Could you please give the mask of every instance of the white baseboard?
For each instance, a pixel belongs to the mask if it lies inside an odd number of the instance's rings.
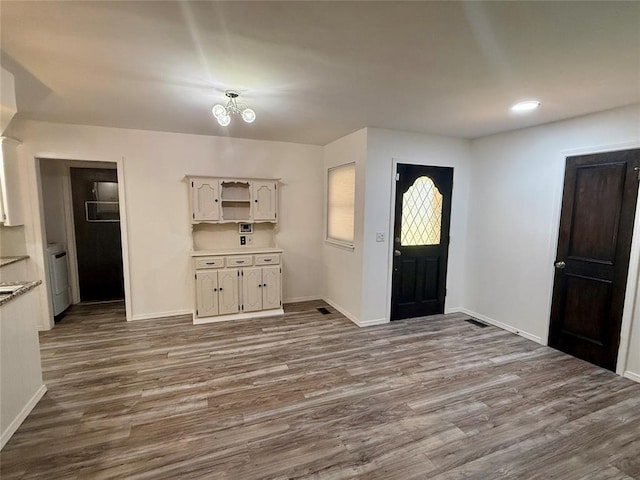
[[[390,323],[386,318],[367,320],[359,320],[352,314],[345,309],[326,298],[321,299],[337,310],[343,315],[355,324],[360,327],[366,327],[385,324]]]
[[[261,311],[246,313],[241,313],[209,317],[197,318],[194,315],[193,324],[197,325],[202,324],[223,322],[228,321],[250,319],[261,318],[284,315],[284,310],[281,308],[278,309]]]
[[[321,299],[334,308],[344,316],[357,325],[360,326],[357,318],[345,309],[338,305],[332,301],[324,297]]]
[[[388,319],[384,318],[381,318],[377,319],[365,320],[356,322],[357,325],[361,327],[367,327],[386,324],[390,323]]]
[[[19,413],[0,436],[0,449],[2,449],[24,421],[46,392],[47,390],[46,386],[43,383],[25,405]]]
[[[541,337],[532,334],[522,330],[516,328],[481,314],[472,311],[465,308],[459,308],[455,309],[451,309],[450,313],[463,313],[470,316],[489,324],[518,335],[540,344],[543,345],[547,345],[543,341]]]
[[[640,374],[635,373],[627,370],[623,374],[624,377],[634,381],[640,383]]]
[[[175,311],[158,312],[149,314],[139,314],[133,315],[131,321],[143,320],[156,319],[170,317],[179,316],[190,315],[194,312],[191,310],[177,310]]]
[[[285,299],[283,300],[283,304],[302,302],[309,301],[320,300],[323,298],[320,296],[315,295],[317,296],[298,297]]]

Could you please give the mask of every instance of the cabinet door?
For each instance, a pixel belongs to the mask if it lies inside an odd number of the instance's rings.
[[[197,316],[200,317],[204,317],[218,315],[218,299],[219,295],[218,290],[218,277],[216,271],[203,271],[196,273],[196,286]]]
[[[193,220],[198,221],[219,221],[219,184],[217,179],[193,179],[191,186],[193,211],[192,216]]]
[[[275,266],[271,267],[262,267],[262,293],[263,297],[262,308],[265,310],[277,308],[281,307],[281,272],[279,266]]]
[[[227,314],[238,313],[239,309],[239,284],[238,269],[223,269],[218,272],[218,284],[219,302],[218,306],[219,314]]]
[[[252,181],[253,205],[253,221],[275,221],[277,216],[277,183],[273,181]]]
[[[0,204],[0,222],[7,226],[16,226],[24,224],[22,205],[19,188],[19,168],[17,152],[18,142],[8,138],[0,137],[1,150],[0,161],[0,194],[2,197]]]
[[[258,267],[254,267],[250,268],[244,268],[241,275],[242,281],[242,297],[243,311],[248,312],[261,310],[263,302],[262,285],[262,268]]]

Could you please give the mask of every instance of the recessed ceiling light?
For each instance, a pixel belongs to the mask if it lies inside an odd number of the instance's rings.
[[[536,100],[530,100],[524,101],[514,104],[510,109],[514,112],[528,112],[534,110],[540,106],[540,102]]]

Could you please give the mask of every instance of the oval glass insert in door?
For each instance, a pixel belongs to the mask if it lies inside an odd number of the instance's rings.
[[[441,236],[443,197],[431,178],[427,176],[422,176],[417,178],[409,189],[403,194],[402,203],[401,236],[401,246],[439,245],[441,241]]]

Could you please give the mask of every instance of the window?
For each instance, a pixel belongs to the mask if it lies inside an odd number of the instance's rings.
[[[355,164],[353,163],[332,168],[328,170],[327,187],[327,239],[328,241],[352,247],[354,239],[354,216],[355,194]]]

